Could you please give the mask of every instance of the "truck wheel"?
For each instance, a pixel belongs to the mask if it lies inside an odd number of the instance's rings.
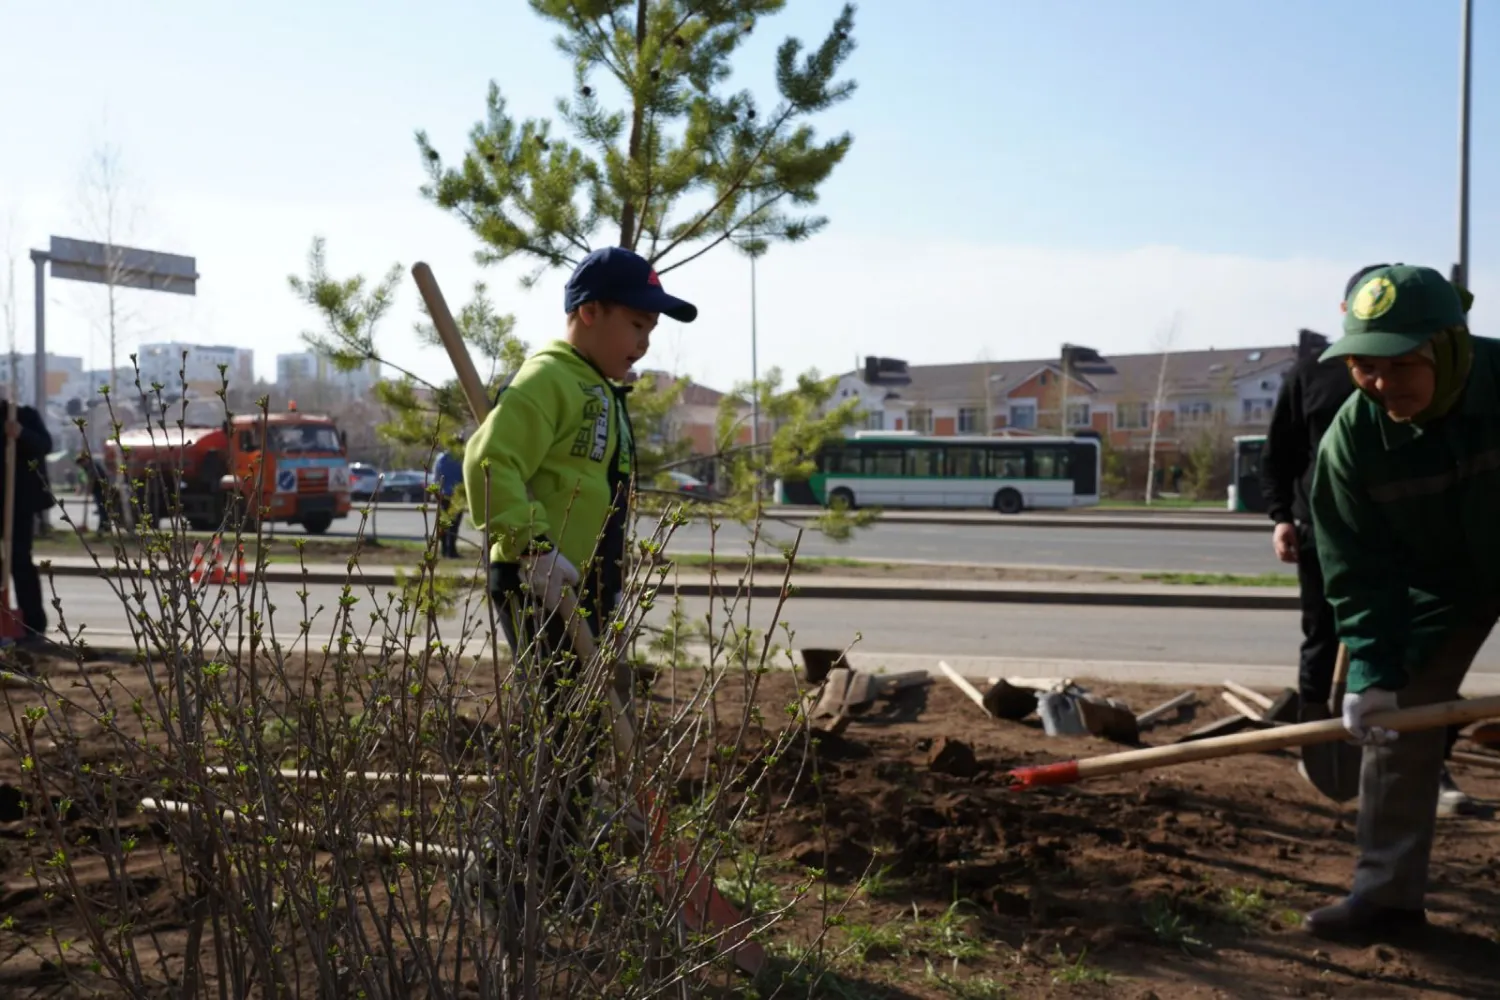
[[[325,513],[317,513],[309,515],[302,520],[302,524],[306,532],[313,535],[320,535],[326,532],[332,524],[332,515]]]

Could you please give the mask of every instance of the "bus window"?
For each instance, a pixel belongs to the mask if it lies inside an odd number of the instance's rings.
[[[946,451],[947,461],[947,476],[951,478],[966,478],[979,479],[986,478],[986,454],[984,448],[948,447]]]
[[[1031,456],[1037,463],[1037,471],[1034,476],[1040,480],[1071,480],[1073,474],[1068,457],[1068,448],[1038,448]]]
[[[1038,447],[1033,454],[1035,465],[1034,477],[1040,479],[1071,479],[1069,448],[1064,447],[1058,448],[1044,448]]]
[[[1023,479],[1027,477],[1026,468],[1026,454],[1024,450],[1018,449],[998,449],[991,452],[990,474],[992,478],[1013,479]]]
[[[823,472],[832,475],[859,475],[861,471],[861,451],[857,446],[841,445],[828,445],[824,453]]]
[[[912,447],[906,449],[905,472],[906,477],[934,478],[943,476],[943,449],[936,447]]]
[[[893,477],[900,477],[903,473],[905,448],[875,448],[867,452],[865,468],[870,475]]]

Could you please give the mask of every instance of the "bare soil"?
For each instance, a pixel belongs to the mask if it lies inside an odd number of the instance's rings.
[[[763,830],[777,892],[787,893],[809,867],[824,871],[813,900],[802,902],[769,950],[782,962],[834,921],[813,966],[823,974],[811,996],[872,998],[1209,997],[1500,997],[1500,832],[1490,816],[1439,819],[1429,901],[1435,926],[1425,939],[1354,949],[1315,942],[1297,928],[1302,912],[1340,896],[1352,872],[1354,807],[1329,804],[1297,776],[1291,753],[1236,757],[1028,793],[1010,791],[1004,774],[1010,767],[1115,751],[1119,746],[1091,738],[1048,739],[1037,722],[996,723],[941,678],[853,721],[841,736],[820,740],[815,784],[778,771],[775,784],[788,803]],[[4,759],[0,768],[0,995],[9,999],[60,995],[47,927],[63,919],[59,900],[43,898],[26,872],[35,857],[27,834],[37,819],[22,806],[22,761]],[[168,947],[179,946],[183,917],[172,905],[170,856],[147,851],[129,874],[138,888],[149,927]],[[1214,689],[1204,687],[1198,708],[1146,732],[1146,743],[1163,744],[1227,711]],[[1082,682],[1141,711],[1178,693],[1176,689]],[[1455,765],[1460,784],[1483,803],[1500,800],[1500,771]],[[795,696],[796,678],[781,672],[765,677],[757,701],[775,718]],[[163,836],[160,826],[121,801],[121,822],[144,841]],[[24,687],[0,691],[5,728],[36,698]],[[73,663],[40,659],[34,668],[47,673],[79,670]],[[110,877],[99,862],[79,867],[83,882]],[[130,664],[110,664],[126,691],[132,683]],[[735,694],[725,693],[719,709],[733,718]],[[660,679],[657,694],[665,698],[670,678]]]

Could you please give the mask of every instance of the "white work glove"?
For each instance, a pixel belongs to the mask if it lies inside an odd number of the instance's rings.
[[[1399,736],[1394,730],[1369,726],[1366,721],[1369,716],[1383,712],[1397,709],[1399,705],[1397,692],[1373,686],[1359,693],[1346,694],[1343,702],[1342,716],[1345,727],[1354,739],[1366,745],[1380,745],[1392,742]]]
[[[533,597],[539,601],[545,610],[554,611],[559,608],[565,586],[576,590],[581,576],[576,568],[555,546],[546,552],[522,557],[519,564],[522,581],[531,588]]]

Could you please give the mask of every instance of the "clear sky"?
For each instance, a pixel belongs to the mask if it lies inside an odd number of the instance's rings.
[[[852,131],[855,146],[822,193],[829,228],[804,246],[775,249],[757,268],[761,369],[840,371],[868,352],[928,363],[1050,355],[1064,339],[1113,352],[1152,350],[1176,315],[1178,348],[1291,343],[1301,325],[1332,332],[1344,277],[1366,261],[1401,260],[1448,268],[1456,256],[1459,0],[1053,0],[865,0],[847,73],[860,83],[854,98],[815,120],[820,132]],[[517,267],[481,269],[471,260],[478,243],[461,224],[425,201],[413,130],[425,128],[449,161],[458,159],[493,78],[520,115],[546,115],[571,84],[571,66],[551,45],[552,30],[520,0],[308,0],[209,5],[152,0],[46,3],[0,0],[0,247],[16,254],[21,351],[32,344],[32,270],[25,251],[55,235],[93,236],[80,208],[79,177],[100,142],[118,147],[136,220],[122,242],[195,255],[202,275],[197,299],[131,294],[126,341],[179,340],[252,346],[264,376],[316,318],[286,289],[316,233],[327,237],[331,270],[340,275],[429,261],[453,301],[482,276],[534,346],[561,332],[561,273],[522,291]],[[672,368],[723,388],[750,375],[749,267],[744,258],[719,250],[667,276],[667,289],[698,302],[701,318],[689,328],[665,320],[646,365]],[[1500,199],[1494,182],[1500,137],[1500,8],[1480,2],[1474,31],[1472,257],[1476,331],[1500,335]],[[771,104],[771,51],[789,33],[816,44],[839,11],[838,0],[791,0],[785,13],[762,23],[740,57],[735,81]],[[49,348],[105,366],[99,288],[55,281],[49,285]],[[418,298],[409,277],[379,339],[392,358],[432,376],[447,371],[442,352],[417,347],[409,331]]]

